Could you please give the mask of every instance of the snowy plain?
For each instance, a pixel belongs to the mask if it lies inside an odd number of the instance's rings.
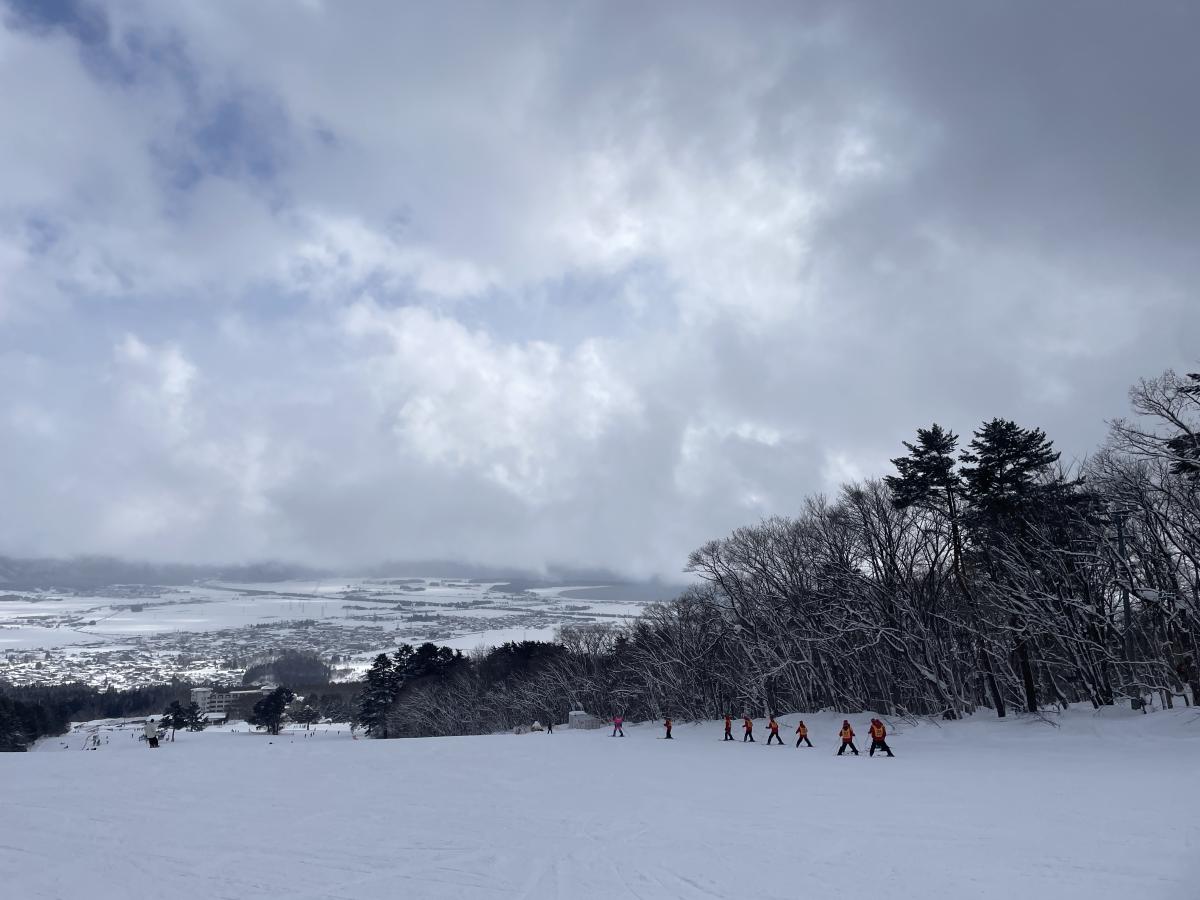
[[[504,582],[473,582],[429,577],[369,578],[343,576],[318,582],[206,583],[169,586],[125,585],[86,595],[46,590],[0,594],[0,678],[18,684],[49,684],[78,681],[119,687],[181,679],[197,683],[236,682],[242,674],[235,661],[285,649],[309,650],[340,660],[337,678],[359,677],[377,653],[392,650],[401,643],[419,644],[427,640],[467,651],[515,640],[550,640],[562,625],[624,622],[640,613],[653,591],[646,585],[563,585],[530,589]],[[658,599],[675,594],[675,587],[657,586]]]
[[[1147,716],[1124,710],[1075,710],[1049,721],[978,716],[960,723],[892,722],[889,740],[898,758],[834,757],[841,715],[806,715],[815,748],[767,747],[760,719],[754,745],[721,742],[720,724],[678,725],[670,743],[656,723],[626,726],[627,739],[610,738],[607,730],[388,741],[352,740],[343,725],[274,737],[229,729],[185,735],[153,752],[136,739],[134,727],[92,726],[40,743],[36,753],[0,755],[0,884],[7,899],[125,898],[148,893],[184,900],[530,897],[636,898],[717,897],[791,898],[1189,900],[1200,898],[1200,718],[1195,710],[1160,711]],[[99,751],[80,752],[94,733],[101,737]],[[862,740],[866,714],[850,716]],[[784,718],[785,739],[799,717]]]

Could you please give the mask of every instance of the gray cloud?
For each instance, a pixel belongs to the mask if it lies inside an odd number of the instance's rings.
[[[640,574],[677,572],[693,545],[857,475],[878,473],[914,428],[935,419],[963,431],[996,414],[1043,426],[1070,456],[1091,450],[1135,377],[1195,361],[1200,122],[1189,112],[1200,66],[1187,43],[1199,16],[1189,3],[1132,11],[1119,4],[762,5],[750,16],[724,4],[445,6],[438,9],[310,4],[9,4],[0,44],[0,106],[0,394],[0,552],[101,552],[180,561],[280,557],[330,566],[389,558],[454,557],[493,563],[603,565]]]

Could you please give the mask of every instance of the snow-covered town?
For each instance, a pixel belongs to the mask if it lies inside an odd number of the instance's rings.
[[[626,622],[640,612],[648,595],[646,586],[580,584],[545,587],[410,576],[391,578],[337,578],[318,583],[206,584],[179,586],[115,586],[82,594],[46,590],[0,595],[0,680],[16,684],[55,684],[80,681],[98,686],[118,688],[180,680],[200,684],[238,684],[249,661],[286,650],[313,651],[326,659],[340,678],[356,677],[375,655],[405,643],[418,644],[429,641],[466,650],[518,640],[550,639],[563,624]],[[679,589],[664,584],[656,592],[664,600]]]

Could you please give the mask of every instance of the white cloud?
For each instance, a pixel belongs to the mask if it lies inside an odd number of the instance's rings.
[[[115,359],[133,374],[125,384],[126,399],[135,407],[135,414],[145,425],[147,429],[156,431],[174,441],[180,441],[188,437],[193,427],[191,403],[192,388],[198,372],[178,348],[170,345],[155,350],[134,335],[129,334],[115,347]]]
[[[570,353],[545,342],[501,345],[479,332],[415,306],[386,310],[368,299],[348,308],[342,325],[347,336],[363,341],[363,358],[354,366],[375,397],[376,411],[403,448],[425,462],[478,471],[526,502],[537,503],[571,494],[579,477],[584,477],[570,451],[578,445],[602,441],[611,429],[636,422],[641,412],[636,389],[616,373],[600,341],[587,341]]]
[[[353,218],[307,215],[295,244],[285,249],[280,265],[280,280],[290,289],[342,301],[359,289],[375,283],[392,293],[412,288],[420,295],[437,299],[456,299],[485,293],[497,280],[493,274],[468,260],[448,258],[431,247],[410,243],[382,233]]]

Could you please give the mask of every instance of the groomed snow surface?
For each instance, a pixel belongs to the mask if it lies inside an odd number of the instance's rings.
[[[1061,728],[1026,719],[976,718],[958,723],[891,723],[889,740],[898,758],[866,758],[868,715],[852,715],[862,757],[834,757],[841,715],[806,715],[816,749],[768,746],[762,720],[756,723],[755,745],[722,742],[720,724],[678,725],[670,743],[656,724],[627,725],[623,741],[603,731],[392,741],[351,740],[345,728],[269,736],[226,730],[184,735],[152,752],[128,730],[100,728],[100,749],[82,753],[89,731],[43,742],[33,754],[0,754],[0,895],[10,900],[155,897],[189,900],[416,898],[847,898],[1196,900],[1200,893],[1200,718],[1194,709],[1139,713],[1087,709],[1052,718]],[[785,740],[795,728],[795,715],[784,718]]]

